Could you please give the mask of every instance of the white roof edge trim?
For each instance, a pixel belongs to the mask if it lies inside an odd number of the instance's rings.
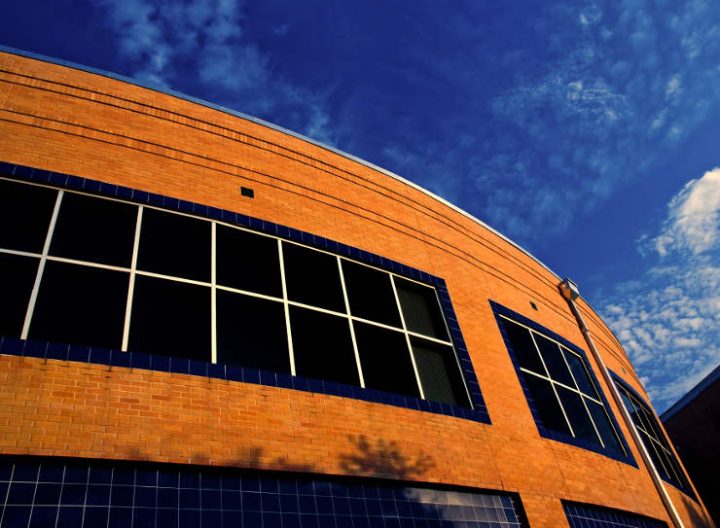
[[[301,140],[360,164],[394,179],[418,191],[423,193],[483,227],[523,253],[539,264],[557,279],[562,280],[560,276],[526,249],[492,227],[463,209],[415,183],[399,175],[353,155],[288,129],[253,116],[172,90],[159,87],[115,73],[35,53],[6,46],[0,44],[0,52],[17,55],[67,67],[124,82],[191,102],[258,124]]]

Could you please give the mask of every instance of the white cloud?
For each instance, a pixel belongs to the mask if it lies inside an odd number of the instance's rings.
[[[104,10],[108,25],[116,36],[119,56],[130,64],[132,71],[131,76],[148,83],[185,92],[198,91],[213,102],[253,115],[270,120],[282,118],[282,125],[328,143],[335,143],[326,109],[326,99],[324,95],[289,82],[271,67],[271,57],[244,35],[244,24],[248,23],[244,11],[244,2],[239,0],[195,0],[187,2],[164,2],[160,0],[95,0],[97,6]],[[277,35],[287,32],[286,25],[274,30]]]
[[[720,169],[715,169],[687,183],[669,202],[667,215],[656,236],[643,238],[639,243],[649,267],[633,280],[617,286],[600,304],[605,319],[614,330],[631,358],[659,410],[666,408],[696,384],[720,362]],[[648,245],[657,252],[647,252]]]
[[[654,240],[655,250],[663,257],[673,250],[680,251],[689,251],[696,256],[716,246],[720,238],[720,168],[716,168],[705,173],[701,178],[692,180],[672,199],[668,206],[669,214],[662,231]]]

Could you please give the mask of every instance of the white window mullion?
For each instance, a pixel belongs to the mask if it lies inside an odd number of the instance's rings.
[[[128,290],[122,340],[121,350],[126,352],[128,348],[132,306],[134,294],[135,281],[140,238],[143,210],[143,206],[138,206],[132,255]]]
[[[211,362],[216,365],[217,361],[217,290],[216,286],[217,282],[217,236],[216,238],[217,224],[211,221]]]
[[[289,307],[284,262],[282,241],[277,239],[281,278],[283,301],[285,315],[287,336],[291,375],[296,376],[296,371],[293,347],[292,334],[290,320]]]
[[[572,436],[576,437],[574,430],[565,410],[556,388],[554,382],[551,382],[550,384],[559,406],[563,414],[563,416],[568,426]],[[553,378],[550,378],[549,371],[535,339],[534,332],[529,332],[534,345],[543,365],[545,372],[550,380]]]
[[[345,306],[347,314],[346,316],[348,321],[355,358],[361,387],[365,389],[365,383],[355,334],[354,329],[354,324],[352,320],[352,316],[343,272],[340,257],[336,257],[337,259],[338,269]]]
[[[391,273],[391,283],[397,307],[406,341],[407,346],[416,380],[417,386],[418,386],[421,399],[425,399],[424,391],[421,382],[419,373],[412,348],[411,340],[407,328],[400,302],[399,297],[395,283],[394,277]]]
[[[561,356],[564,363],[568,371],[569,372],[577,390],[580,395],[581,400],[595,432],[603,448],[606,448],[605,442],[601,435],[593,417],[588,408],[585,398],[580,390],[579,385],[569,364],[566,357],[565,358],[565,353],[561,347],[559,347]],[[591,383],[593,381],[587,380]]]
[[[21,334],[21,339],[27,339],[38,293],[49,251],[50,246],[63,196],[65,191],[60,190],[57,195],[45,240],[35,280],[28,305],[24,322]]]

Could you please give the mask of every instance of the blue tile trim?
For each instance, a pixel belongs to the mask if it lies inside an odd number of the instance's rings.
[[[432,484],[316,474],[284,468],[275,471],[129,461],[119,461],[53,457],[0,455],[0,517],[4,526],[54,526],[58,528],[94,528],[98,526],[131,526],[138,528],[209,526],[213,527],[316,528],[353,526],[357,528],[398,527],[528,528],[527,518],[519,494],[509,492]]]
[[[604,394],[584,351],[579,347],[561,336],[528,318],[491,300],[490,304],[505,344],[508,351],[537,427],[539,432],[542,437],[566,443],[586,449],[638,468],[637,464],[626,441],[624,435]],[[580,438],[575,437],[549,429],[544,426],[539,413],[535,406],[530,390],[526,383],[524,375],[521,371],[517,357],[507,336],[502,323],[501,314],[539,332],[561,343],[568,348],[580,355],[601,398],[603,404],[625,450],[628,455],[606,448],[600,448]]]
[[[459,363],[466,381],[473,408],[431,402],[384,392],[299,377],[286,377],[253,369],[218,365],[193,361],[194,366],[182,360],[159,356],[150,356],[133,352],[109,351],[96,348],[60,345],[53,343],[27,341],[11,344],[19,340],[7,338],[0,343],[0,353],[103,364],[112,366],[138,368],[202,376],[349,397],[374,403],[379,403],[461,418],[487,424],[491,422],[444,280],[400,263],[341,243],[291,228],[232,212],[120,186],[101,183],[97,181],[0,161],[0,174],[38,183],[51,183],[56,186],[140,204],[179,211],[187,211],[196,216],[221,221],[325,250],[427,283],[435,287],[455,345]],[[112,356],[125,365],[113,363]],[[123,354],[131,355],[130,359],[122,358]],[[68,349],[65,356],[61,349]]]
[[[609,370],[612,378],[618,385],[625,389],[652,411],[651,406],[646,402],[645,398],[641,395],[628,383],[619,376],[616,372]],[[660,475],[663,480],[676,488],[697,502],[698,501],[697,497],[692,489],[671,480],[666,479]],[[665,433],[665,440],[670,446],[672,443]],[[651,412],[651,415],[657,419],[656,413]],[[687,473],[684,477],[689,480]]]
[[[659,520],[626,511],[604,507],[562,500],[562,503],[570,528],[667,528],[667,524]]]

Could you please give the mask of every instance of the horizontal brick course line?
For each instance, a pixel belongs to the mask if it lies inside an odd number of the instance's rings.
[[[368,183],[403,199],[398,201],[404,205],[439,222],[460,234],[487,248],[497,254],[506,258],[541,281],[553,287],[554,283],[493,242],[470,234],[461,224],[446,215],[437,212],[417,201],[369,179],[336,166],[311,157],[289,148],[243,132],[239,132],[229,128],[165,109],[98,91],[0,69],[0,72],[67,87],[73,89],[103,96],[111,99],[115,99],[180,117],[249,138],[260,143],[271,145],[274,149],[259,146],[241,139],[228,136],[200,127],[150,114],[119,105],[48,88],[12,82],[2,79],[0,81],[77,98],[98,104],[109,106],[136,113],[152,118],[161,119],[218,136],[275,154],[322,171],[387,197],[389,195],[375,188],[364,185],[322,167],[323,165]],[[304,162],[302,158],[311,160],[316,163]],[[289,152],[294,156],[283,154],[281,150]]]
[[[333,204],[293,190],[258,180],[247,179],[285,192],[289,192],[359,217],[410,237],[450,254],[508,284],[523,292],[528,296],[536,298],[548,308],[568,321],[573,321],[572,317],[556,307],[547,297],[532,290],[496,268],[488,265],[468,253],[457,248],[432,235],[418,231],[410,226],[396,222],[380,214],[349,202],[297,184],[254,170],[211,159],[200,155],[185,152],[174,149],[168,149],[173,151],[229,166],[269,178],[278,180],[306,191],[328,197],[350,206],[354,209],[359,209],[403,226],[428,238],[436,240],[446,247],[433,243],[420,236],[397,229],[394,225],[384,223],[364,215],[353,212],[339,205]],[[85,135],[10,119],[0,118],[0,120],[16,124],[69,135],[93,141],[97,141],[111,145],[162,157],[177,162],[182,162],[229,175],[235,177],[244,177],[228,171],[159,153],[141,149],[127,145]],[[71,127],[89,130],[101,134],[123,138],[158,147],[166,148],[160,145],[146,141],[73,124],[49,118],[44,118],[7,110],[3,110],[4,113],[19,115],[35,119],[42,119]],[[459,252],[449,251],[448,248]]]

